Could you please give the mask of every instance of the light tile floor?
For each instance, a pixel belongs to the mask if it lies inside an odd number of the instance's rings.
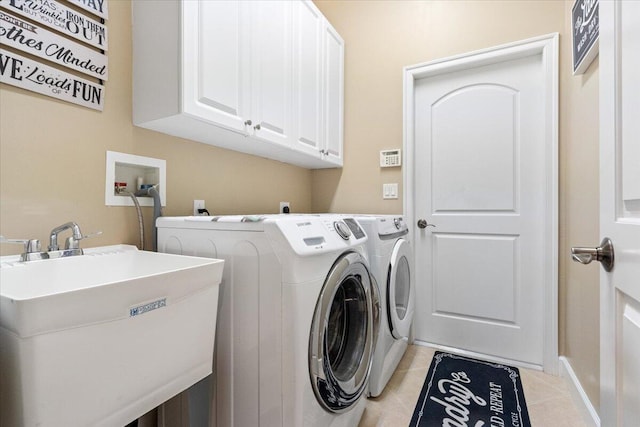
[[[427,347],[411,345],[408,349],[382,394],[376,398],[369,398],[359,427],[403,427],[409,424],[435,350]],[[532,427],[586,427],[573,401],[564,379],[529,369],[519,368]]]

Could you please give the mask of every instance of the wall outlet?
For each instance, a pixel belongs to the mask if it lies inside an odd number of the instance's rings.
[[[280,213],[290,213],[290,203],[288,202],[280,202],[279,214]]]
[[[203,200],[194,200],[193,203],[193,214],[194,216],[203,215],[198,212],[198,209],[205,209],[205,201]]]

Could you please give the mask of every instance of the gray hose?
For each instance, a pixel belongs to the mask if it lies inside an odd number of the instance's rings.
[[[153,198],[153,228],[154,232],[153,237],[153,251],[157,253],[157,232],[156,221],[158,217],[162,216],[162,207],[159,193],[157,189],[157,185],[144,189],[139,190],[135,192],[135,196],[149,196]]]
[[[139,227],[140,240],[139,249],[144,251],[144,226],[143,217],[140,205],[138,201],[136,196],[132,193],[126,190],[119,190],[118,192],[121,194],[125,194],[130,196],[136,208],[138,217]]]

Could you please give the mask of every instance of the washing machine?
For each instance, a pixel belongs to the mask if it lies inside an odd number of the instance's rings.
[[[257,216],[183,217],[162,217],[157,220],[159,250],[163,252],[220,258],[226,260],[220,291],[213,373],[211,379],[210,426],[267,426],[329,426],[338,427],[357,426],[364,410],[366,392],[375,343],[374,285],[371,279],[365,246],[367,235],[355,219],[337,216],[289,215],[261,215]]]
[[[364,215],[355,217],[368,236],[366,244],[372,274],[379,287],[380,310],[381,320],[373,358],[369,383],[368,395],[375,397],[380,395],[397,367],[408,346],[409,335],[414,313],[415,299],[415,290],[412,265],[413,259],[411,246],[408,237],[409,229],[402,216],[393,216],[389,215],[379,216]]]

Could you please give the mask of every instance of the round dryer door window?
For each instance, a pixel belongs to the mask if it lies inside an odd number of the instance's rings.
[[[396,242],[391,256],[388,273],[387,288],[387,312],[390,329],[394,338],[399,339],[408,337],[413,317],[415,296],[413,286],[411,279],[411,268],[410,264],[411,254],[411,249],[407,240],[400,239]]]
[[[310,376],[316,397],[323,407],[330,412],[344,412],[357,402],[363,393],[367,382],[373,349],[373,333],[372,292],[370,276],[363,257],[356,253],[347,253],[337,260],[327,277],[315,309],[310,336],[309,361]]]

